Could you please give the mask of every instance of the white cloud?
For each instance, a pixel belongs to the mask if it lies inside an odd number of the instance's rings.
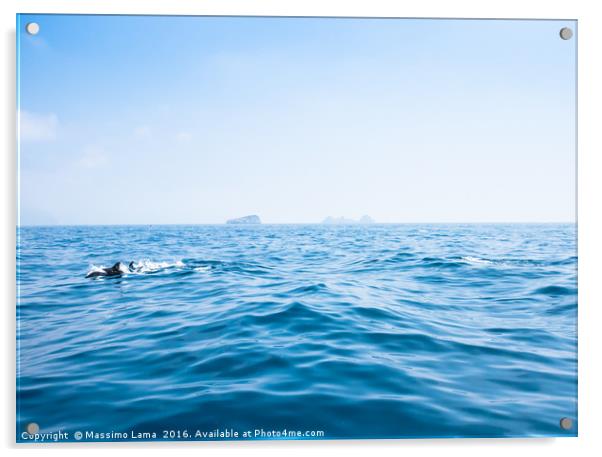
[[[143,139],[149,138],[151,135],[151,128],[146,125],[142,125],[144,126],[139,126],[135,128],[133,133],[136,138]]]
[[[78,162],[80,166],[88,169],[101,167],[107,163],[108,159],[102,148],[95,146],[90,146],[85,148],[82,156]]]
[[[187,142],[191,140],[192,139],[192,135],[190,132],[182,131],[180,132],[178,132],[176,136],[176,140],[180,142]]]
[[[20,141],[53,141],[56,137],[59,124],[58,118],[55,113],[41,114],[20,110],[19,115]]]

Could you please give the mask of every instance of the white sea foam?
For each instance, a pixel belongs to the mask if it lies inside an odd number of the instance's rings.
[[[489,260],[483,259],[477,257],[469,256],[464,256],[466,257],[462,257],[462,260],[472,264],[492,264],[493,262]]]
[[[120,267],[121,274],[140,274],[151,273],[166,269],[175,268],[182,268],[186,266],[180,259],[174,262],[162,261],[156,262],[149,259],[141,259],[143,260],[133,262],[132,269],[130,269],[128,263],[121,262]],[[96,265],[92,264],[87,274],[95,272],[104,272],[105,268],[109,268],[114,265],[104,266],[106,265]]]
[[[147,259],[143,259],[137,262],[135,261],[133,265],[134,273],[145,273],[154,272],[165,269],[174,268],[181,268],[185,266],[183,262],[180,260],[173,262],[163,261],[157,262]],[[124,267],[127,269],[127,266]]]

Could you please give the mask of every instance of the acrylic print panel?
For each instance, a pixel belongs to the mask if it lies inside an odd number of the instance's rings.
[[[450,20],[414,19],[19,15],[18,23],[19,220],[17,250],[17,441],[200,440],[573,436],[577,435],[577,310],[575,77],[577,25],[573,20]]]

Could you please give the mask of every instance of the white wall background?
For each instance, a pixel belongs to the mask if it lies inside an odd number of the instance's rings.
[[[602,193],[602,142],[600,137],[602,118],[600,82],[602,78],[602,18],[595,1],[517,0],[478,1],[464,0],[416,0],[403,2],[391,0],[75,0],[3,0],[0,4],[2,11],[2,108],[0,112],[3,151],[0,157],[0,187],[2,211],[0,254],[0,276],[2,295],[2,338],[0,444],[12,454],[17,449],[30,453],[35,449],[73,455],[137,454],[154,455],[177,452],[192,455],[243,454],[251,456],[278,455],[336,454],[351,456],[375,453],[382,455],[437,455],[488,456],[529,455],[555,456],[600,455],[602,430],[601,394],[602,384],[600,363],[602,312],[602,294],[599,277],[602,270],[602,214],[600,200]],[[578,181],[579,261],[579,415],[580,437],[556,439],[438,440],[284,442],[122,443],[37,445],[14,445],[15,429],[15,257],[16,195],[15,98],[15,16],[16,12],[59,13],[290,15],[436,17],[553,18],[575,18],[579,20],[579,159]]]

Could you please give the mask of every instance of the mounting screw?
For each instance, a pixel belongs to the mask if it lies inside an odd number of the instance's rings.
[[[38,23],[34,22],[29,22],[31,23],[27,23],[25,27],[27,33],[31,35],[37,35],[39,32],[40,28]]]
[[[568,40],[572,38],[573,34],[573,30],[567,27],[565,27],[561,29],[559,33],[560,37],[564,40]]]
[[[565,417],[560,420],[560,427],[564,430],[570,430],[572,427],[573,423],[571,419],[566,417]]]

